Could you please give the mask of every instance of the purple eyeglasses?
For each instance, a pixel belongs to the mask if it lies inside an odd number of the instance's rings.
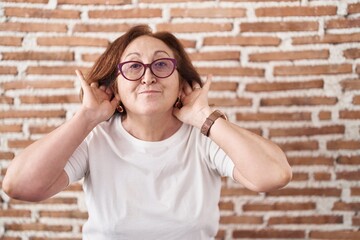
[[[159,78],[166,78],[170,76],[175,70],[177,65],[177,63],[176,59],[170,58],[161,58],[156,60],[151,63],[147,64],[137,61],[128,61],[120,63],[117,65],[119,71],[124,78],[130,81],[136,81],[142,78],[145,74],[147,68],[150,68],[151,73],[155,76]]]

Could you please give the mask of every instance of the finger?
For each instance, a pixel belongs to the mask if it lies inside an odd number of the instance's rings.
[[[212,75],[208,75],[207,78],[207,79],[203,87],[203,88],[207,93],[210,89],[210,87],[212,80]]]
[[[185,83],[183,85],[183,92],[186,94],[184,95],[189,95],[192,91],[192,89],[188,82],[186,80]]]
[[[75,72],[77,76],[80,80],[81,86],[84,90],[88,88],[89,86],[85,80],[85,79],[81,71],[77,69],[76,71],[75,69]]]
[[[93,82],[89,85],[94,88],[98,88],[98,82]]]
[[[120,99],[119,95],[116,94],[112,100],[111,101],[110,103],[115,109],[119,103]]]
[[[192,89],[194,90],[201,89],[201,87],[199,83],[194,82],[193,85]]]

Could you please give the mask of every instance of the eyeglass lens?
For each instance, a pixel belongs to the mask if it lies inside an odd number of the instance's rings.
[[[175,63],[171,60],[173,59],[169,59],[163,58],[165,59],[160,59],[156,60],[149,65],[147,65],[137,61],[133,61],[125,62],[125,63],[121,65],[121,72],[127,80],[137,80],[141,78],[145,73],[147,66],[149,66],[152,73],[157,77],[161,78],[165,78],[171,75],[173,72],[175,68]]]

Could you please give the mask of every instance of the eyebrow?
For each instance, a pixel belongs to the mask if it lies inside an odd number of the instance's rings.
[[[141,56],[140,53],[136,52],[132,52],[128,54],[125,56],[125,60],[128,56],[133,55],[137,55],[139,58]],[[154,52],[154,55],[161,54],[159,53],[164,53],[170,57],[170,56],[166,51],[160,50],[158,50]]]

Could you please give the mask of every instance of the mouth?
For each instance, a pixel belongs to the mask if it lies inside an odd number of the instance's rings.
[[[159,93],[162,91],[152,90],[145,90],[138,93],[141,94],[152,94]]]

